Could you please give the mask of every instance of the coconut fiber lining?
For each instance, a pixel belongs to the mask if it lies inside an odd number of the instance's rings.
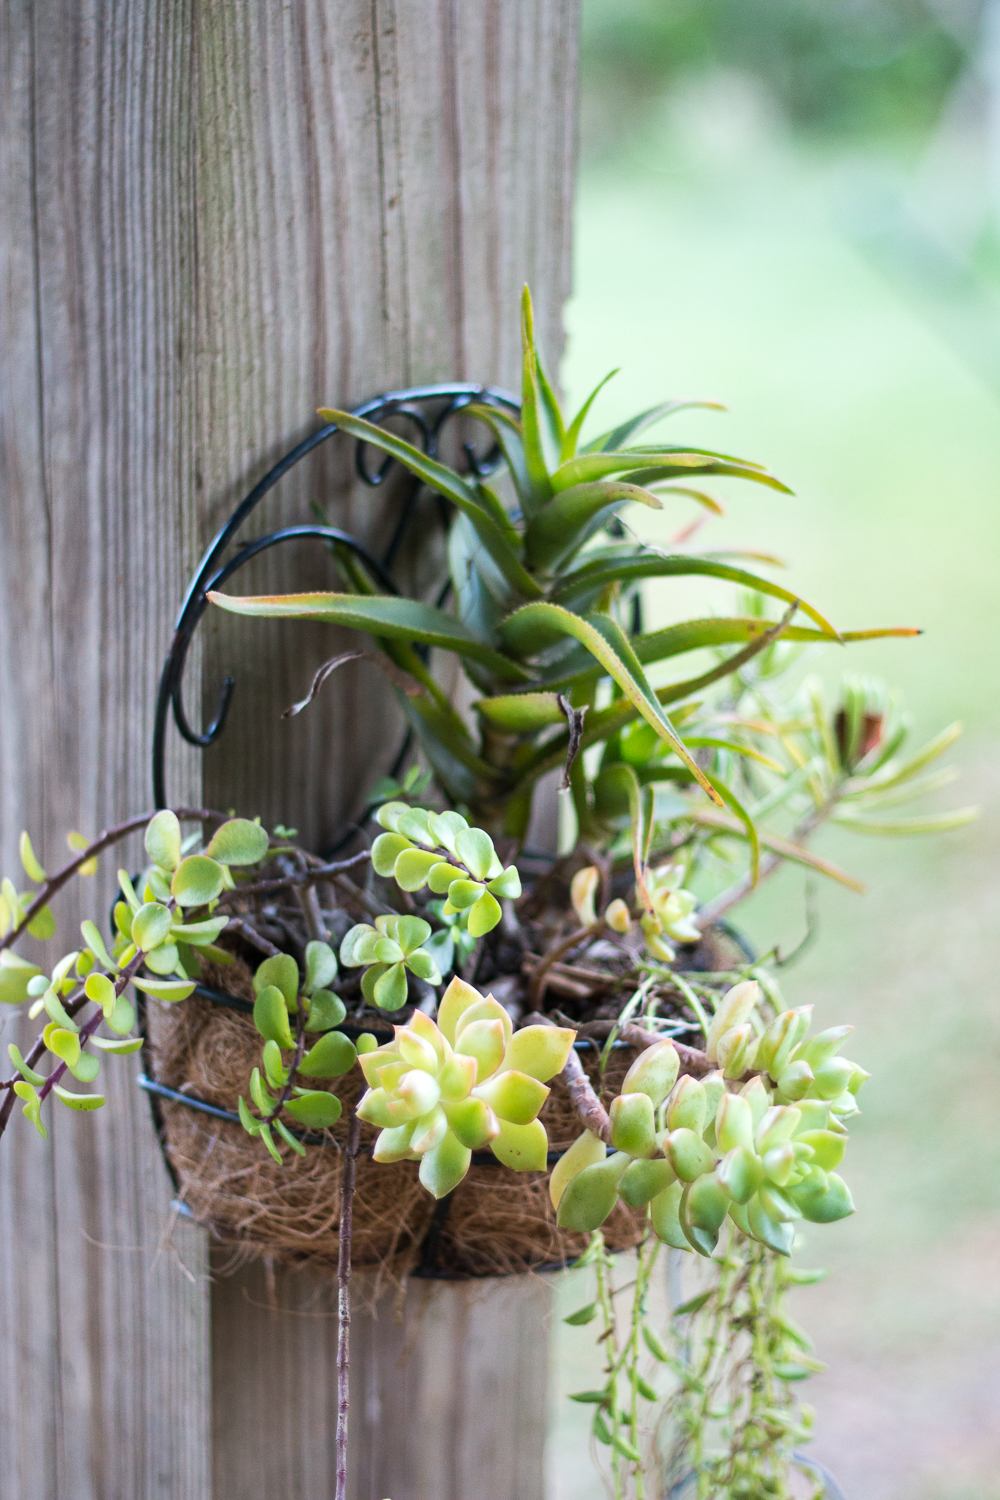
[[[514,1172],[499,1165],[473,1165],[464,1181],[439,1204],[419,1185],[417,1163],[377,1164],[364,1154],[358,1157],[351,1264],[400,1279],[412,1273],[455,1278],[508,1275],[571,1261],[584,1250],[588,1237],[558,1230],[548,1192],[547,1173]],[[216,1238],[248,1255],[336,1272],[342,1146],[347,1133],[344,1117],[327,1134],[328,1144],[307,1145],[304,1158],[280,1141],[281,1166],[239,1126],[165,1100],[162,1105],[165,1150],[179,1182],[179,1198]],[[261,1055],[261,1040],[249,1017],[196,996],[180,1005],[149,1004],[156,1079],[162,1084],[233,1112]],[[582,1129],[564,1086],[556,1079],[540,1116],[547,1129],[551,1150],[566,1150]],[[618,1204],[603,1229],[609,1248],[626,1249],[639,1242],[642,1216]],[[240,962],[205,974],[206,984],[252,1000],[250,971]],[[601,1095],[608,1104],[636,1053],[623,1048],[612,1051]],[[332,1084],[343,1103],[356,1102],[365,1085],[358,1069]],[[597,1049],[581,1058],[596,1089],[598,1077]],[[362,1124],[362,1154],[374,1140],[378,1130]]]

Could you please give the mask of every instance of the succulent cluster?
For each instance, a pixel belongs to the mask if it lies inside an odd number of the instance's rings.
[[[46,1136],[40,1108],[49,1093],[74,1110],[91,1111],[105,1104],[105,1095],[69,1091],[60,1081],[67,1072],[83,1084],[95,1082],[100,1070],[100,1055],[127,1055],[139,1051],[142,1038],[130,1036],[136,1013],[125,992],[130,985],[160,1000],[179,1001],[190,997],[199,968],[198,955],[231,961],[214,943],[230,918],[210,914],[222,890],[235,888],[230,867],[257,863],[268,851],[268,836],[259,824],[239,818],[221,824],[203,851],[199,832],[182,841],[179,821],[172,811],[156,813],[145,828],[145,847],[151,863],[139,882],[140,896],[125,870],[117,872],[122,896],[114,911],[116,933],[110,951],[96,924],[88,919],[80,924],[84,945],[63,955],[48,974],[7,947],[0,951],[0,1000],[15,1004],[29,1002],[30,1019],[45,1013],[50,1017],[27,1059],[13,1042],[7,1049],[17,1075],[11,1086],[25,1116]],[[44,940],[55,936],[55,920],[38,892],[19,893],[7,878],[0,892],[0,939],[23,929]],[[26,834],[21,839],[21,857],[27,876],[46,890],[51,883]],[[78,860],[78,873],[92,874],[97,859]],[[71,849],[90,848],[81,835],[71,835]],[[111,1038],[98,1035],[102,1023],[114,1034]],[[196,908],[204,908],[206,914],[187,919]],[[48,1072],[39,1071],[48,1059]]]
[[[516,899],[521,893],[520,877],[514,865],[503,867],[489,834],[454,811],[438,812],[396,801],[384,804],[377,813],[377,820],[386,831],[375,840],[372,851],[373,866],[379,875],[392,875],[401,889],[412,893],[426,886],[436,895],[445,896],[444,915],[467,911],[467,928],[472,938],[482,937],[496,926],[502,915],[500,899]]]
[[[678,1078],[679,1059],[670,1041],[648,1048],[632,1065],[610,1110],[612,1155],[595,1134],[586,1130],[553,1170],[550,1188],[560,1227],[589,1232],[601,1226],[619,1198],[633,1208],[648,1207],[656,1236],[674,1247],[712,1255],[727,1215],[743,1233],[786,1255],[791,1252],[794,1221],[831,1222],[854,1211],[849,1192],[837,1173],[847,1141],[843,1119],[858,1111],[854,1095],[868,1074],[835,1054],[852,1028],[840,1026],[808,1040],[809,1009],[782,1012],[752,1044],[747,1037],[758,996],[756,981],[743,982],[730,990],[720,1004],[706,1042],[709,1062],[726,1057],[729,1072],[739,1057],[762,1068],[735,1093],[720,1067],[700,1079],[688,1075]]]
[[[572,1029],[535,1025],[514,1032],[508,1014],[492,996],[484,996],[459,978],[453,979],[441,1000],[436,1023],[418,1010],[405,1026],[396,1026],[393,1042],[361,1055],[361,1066],[369,1087],[358,1106],[358,1116],[381,1130],[372,1155],[380,1162],[420,1161],[419,1180],[438,1199],[451,1191],[467,1175],[473,1151],[488,1147],[502,1164],[516,1170],[544,1171],[547,1165],[548,1136],[537,1116],[550,1091],[545,1085],[563,1068],[576,1034]]]

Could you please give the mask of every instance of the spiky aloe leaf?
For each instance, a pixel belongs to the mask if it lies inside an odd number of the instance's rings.
[[[586,562],[564,577],[553,597],[556,602],[567,605],[575,600],[596,595],[611,583],[626,583],[652,577],[701,575],[717,578],[782,600],[788,604],[795,603],[820,626],[827,639],[839,642],[842,638],[832,625],[819,612],[786,589],[745,570],[701,557],[650,552],[616,559],[601,558]]]
[[[315,619],[366,631],[374,635],[441,647],[480,663],[503,681],[530,681],[530,673],[478,640],[455,618],[432,606],[402,597],[366,596],[320,592],[287,595],[233,596],[212,592],[208,596],[211,602],[234,613],[258,617]]]
[[[651,509],[662,509],[662,502],[647,490],[625,482],[597,481],[562,490],[541,508],[527,527],[524,542],[526,560],[530,568],[553,571],[580,549],[588,538],[626,503],[639,503]]]
[[[536,639],[553,634],[571,636],[584,644],[618,685],[634,707],[689,767],[713,800],[719,802],[719,796],[696,764],[661,707],[623,631],[610,617],[597,615],[584,619],[557,605],[546,603],[534,603],[522,607],[502,623],[501,636],[515,652],[529,654],[537,650]]]
[[[610,452],[620,448],[638,433],[659,420],[682,410],[698,408],[723,411],[727,409],[719,403],[702,400],[670,400],[650,407],[609,431],[602,434],[586,445],[585,452]]]

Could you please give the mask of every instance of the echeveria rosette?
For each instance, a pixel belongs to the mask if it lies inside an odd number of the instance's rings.
[[[367,966],[362,979],[362,990],[366,1000],[384,1010],[393,1011],[400,1009],[406,1001],[408,992],[407,970],[430,985],[440,985],[442,977],[435,959],[424,947],[431,935],[430,925],[424,919],[410,915],[384,915],[376,918],[376,925],[358,923],[348,931],[341,944],[340,961],[347,967]]]
[[[377,1162],[420,1161],[420,1182],[438,1199],[451,1191],[466,1176],[473,1151],[489,1147],[500,1163],[515,1170],[546,1170],[548,1139],[538,1114],[550,1091],[546,1083],[563,1069],[576,1033],[568,1028],[530,1025],[514,1033],[507,1011],[491,996],[484,996],[456,976],[442,997],[436,1023],[418,1010],[405,1026],[396,1026],[394,1041],[359,1057],[369,1089],[358,1105],[359,1118],[381,1129],[372,1154]]]
[[[658,1043],[636,1060],[611,1108],[611,1155],[591,1132],[585,1132],[553,1171],[551,1189],[561,1227],[590,1232],[604,1222],[618,1198],[634,1209],[646,1207],[656,1236],[672,1246],[711,1256],[727,1216],[747,1235],[786,1255],[791,1252],[795,1221],[831,1222],[854,1212],[849,1190],[835,1171],[843,1158],[847,1133],[842,1118],[855,1112],[854,1092],[868,1075],[834,1055],[850,1028],[834,1028],[806,1042],[810,1009],[782,1012],[754,1044],[776,1069],[778,1088],[769,1087],[766,1073],[755,1075],[736,1092],[720,1068],[699,1079],[685,1075],[671,1085],[670,1043]],[[735,986],[721,1001],[705,1046],[711,1062],[748,1054],[745,1034],[759,994],[755,981]],[[803,1091],[792,1104],[784,1090],[790,1085]],[[802,1068],[788,1073],[797,1061],[810,1068],[811,1082]],[[738,1047],[726,1046],[735,1034]]]
[[[386,831],[375,840],[372,851],[373,866],[378,874],[393,877],[402,890],[413,892],[427,885],[435,895],[446,895],[445,915],[467,911],[468,932],[477,939],[496,927],[502,915],[500,900],[521,895],[520,877],[514,865],[504,868],[486,831],[470,826],[467,820],[454,810],[440,813],[394,801],[380,807],[376,818]]]

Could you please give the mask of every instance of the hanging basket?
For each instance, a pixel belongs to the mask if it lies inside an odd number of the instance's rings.
[[[239,960],[232,967],[210,969],[204,978],[228,1004],[198,994],[182,1005],[158,1007],[149,1017],[155,1077],[142,1082],[158,1103],[165,1154],[176,1183],[179,1202],[219,1240],[253,1255],[335,1270],[338,1252],[340,1158],[348,1112],[330,1131],[304,1137],[305,1157],[282,1143],[280,1165],[242,1128],[235,1110],[260,1055],[260,1037],[250,1019],[253,995],[250,970]],[[439,1203],[418,1183],[418,1163],[376,1164],[369,1155],[378,1130],[363,1125],[353,1221],[352,1262],[355,1267],[384,1270],[397,1279],[410,1275],[447,1279],[510,1275],[568,1264],[586,1248],[587,1236],[557,1229],[545,1172],[516,1172],[502,1166],[489,1151],[476,1152],[465,1180]],[[570,1146],[582,1129],[565,1086],[557,1077],[540,1115],[549,1136],[550,1162]],[[622,1044],[612,1046],[602,1085],[597,1044],[577,1044],[582,1064],[607,1105],[615,1095],[638,1050]],[[644,1217],[619,1204],[604,1228],[608,1245],[618,1251],[638,1244]],[[366,1086],[358,1069],[338,1081],[338,1094],[346,1106],[354,1103]]]

